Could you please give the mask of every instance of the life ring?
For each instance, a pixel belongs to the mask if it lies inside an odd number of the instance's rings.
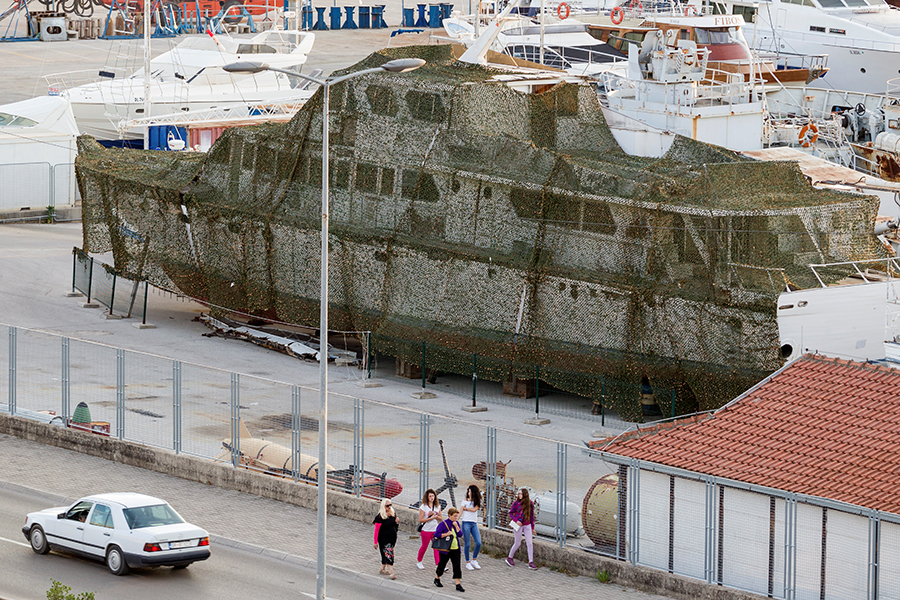
[[[686,5],[684,9],[684,15],[685,17],[692,16],[696,16],[697,12],[695,6],[691,5]]]
[[[818,129],[815,123],[810,122],[802,127],[799,132],[799,141],[803,148],[807,148],[816,143],[818,138]]]
[[[570,15],[570,9],[569,5],[564,2],[558,5],[557,10],[557,16],[562,20],[567,19]]]
[[[617,7],[613,8],[610,15],[613,24],[618,25],[622,23],[624,19],[624,11],[621,7],[617,6]]]
[[[641,15],[643,12],[643,7],[640,1],[631,0],[629,4],[629,8],[634,14]]]

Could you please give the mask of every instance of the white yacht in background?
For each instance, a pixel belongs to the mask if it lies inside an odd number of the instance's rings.
[[[526,16],[511,14],[500,20],[500,29],[490,49],[514,58],[565,71],[570,75],[591,76],[608,69],[613,63],[624,60],[626,55],[608,44],[598,40],[588,33],[588,24],[572,18],[560,20],[547,16],[543,26],[538,22]],[[449,40],[471,47],[477,38],[474,17],[455,14],[442,22]],[[487,24],[482,22],[478,34],[486,30]]]
[[[210,35],[188,37],[171,50],[151,60],[151,115],[144,115],[144,69],[129,74],[101,71],[100,80],[78,85],[77,74],[46,75],[49,94],[63,96],[69,100],[80,132],[89,134],[108,145],[138,145],[143,140],[143,131],[137,129],[122,134],[116,129],[120,121],[176,113],[188,113],[283,102],[302,102],[314,93],[303,85],[305,80],[269,71],[253,74],[226,73],[221,67],[230,63],[242,61],[264,62],[271,66],[291,70],[299,70],[306,60],[315,38],[311,32],[272,30],[244,39]]]
[[[746,22],[744,35],[755,49],[786,54],[809,55],[827,54],[830,73],[828,80],[832,87],[858,92],[881,93],[886,92],[886,82],[900,76],[900,11],[881,0],[715,0],[703,9],[708,13],[741,14]]]

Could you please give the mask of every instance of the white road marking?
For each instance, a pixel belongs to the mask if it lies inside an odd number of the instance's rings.
[[[13,540],[1,537],[0,536],[0,541],[3,541],[22,546],[28,548],[32,547],[28,544]]]

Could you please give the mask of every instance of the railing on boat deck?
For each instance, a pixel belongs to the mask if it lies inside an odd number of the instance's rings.
[[[823,281],[816,269],[821,269],[848,266],[852,266],[856,273],[865,283],[869,283],[875,280],[892,279],[900,276],[900,257],[889,257],[885,258],[817,264],[810,264],[808,265],[822,288],[828,287]],[[881,269],[872,270],[867,266],[860,268],[865,265],[881,265],[885,266]]]

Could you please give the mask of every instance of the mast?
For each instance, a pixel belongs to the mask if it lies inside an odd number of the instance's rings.
[[[145,117],[150,117],[150,66],[150,0],[143,0],[143,9],[144,17],[143,21],[144,35],[144,95],[143,104]],[[144,129],[143,148],[149,150],[149,125]]]

